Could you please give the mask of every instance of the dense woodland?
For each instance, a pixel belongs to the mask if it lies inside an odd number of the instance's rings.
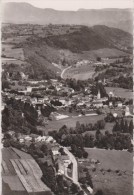
[[[81,125],[78,121],[76,124],[76,128],[68,128],[68,127],[64,125],[58,132],[56,131],[49,132],[49,134],[55,138],[57,142],[64,146],[69,147],[71,147],[71,150],[74,155],[79,158],[83,158],[81,157],[87,158],[87,156],[88,156],[84,150],[84,146],[85,147],[93,148],[94,147],[106,149],[112,149],[121,150],[125,149],[129,151],[132,151],[132,147],[131,140],[133,129],[133,124],[131,119],[130,123],[123,119],[119,120],[121,121],[116,121],[112,131],[112,133],[110,133],[107,129],[104,134],[100,131],[105,128],[105,121],[103,120],[98,121],[93,126],[91,123],[86,125],[82,124]],[[95,135],[91,132],[95,130]]]
[[[38,114],[36,110],[33,106],[28,103],[24,103],[18,100],[18,101],[14,99],[9,99],[11,100],[6,100],[6,105],[3,111],[2,112],[2,131],[5,132],[10,131],[8,130],[14,131],[17,133],[25,133],[23,134],[37,133],[37,127],[36,129],[38,118]]]

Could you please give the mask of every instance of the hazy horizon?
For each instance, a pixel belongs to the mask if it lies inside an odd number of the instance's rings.
[[[76,11],[80,9],[103,9],[107,8],[111,9],[113,8],[122,9],[133,8],[133,1],[131,0],[2,0],[2,3],[14,2],[17,3],[28,3],[34,6],[34,7],[43,8],[48,8],[57,10],[72,11]]]

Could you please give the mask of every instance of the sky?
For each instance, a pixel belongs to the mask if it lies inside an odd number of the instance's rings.
[[[88,9],[94,9],[111,8],[133,8],[133,0],[2,0],[2,3],[9,2],[26,2],[31,4],[36,7],[43,8],[50,8],[58,10],[77,10],[81,8]]]

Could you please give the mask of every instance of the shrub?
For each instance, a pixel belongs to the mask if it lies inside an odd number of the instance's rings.
[[[102,168],[99,170],[102,172],[105,170]]]
[[[88,153],[85,151],[83,154],[83,158],[87,158],[88,157]]]
[[[119,170],[114,171],[117,173],[118,173],[121,171]]]
[[[108,169],[107,172],[111,172],[111,169]]]
[[[93,168],[92,171],[95,172],[96,170],[96,168]]]
[[[118,176],[122,176],[122,172],[121,174],[119,171]]]
[[[98,190],[95,194],[96,195],[103,195],[103,191],[102,190]]]

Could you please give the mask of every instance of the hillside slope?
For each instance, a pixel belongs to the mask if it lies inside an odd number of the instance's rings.
[[[3,18],[3,22],[8,23],[15,23],[19,24],[24,23],[41,24],[43,25],[51,23],[52,24],[75,24],[92,26],[95,25],[106,25],[110,27],[116,27],[118,28],[132,33],[132,10],[130,9],[105,9],[97,10],[93,9],[89,10],[82,9],[75,11],[59,11],[51,9],[45,9],[37,8],[29,4],[25,3],[6,3],[4,6],[3,12],[2,14]]]
[[[56,75],[60,75],[61,72],[65,65],[72,65],[78,61],[84,59],[88,60],[92,59],[96,59],[97,56],[103,57],[124,55],[128,55],[130,51],[126,48],[130,48],[132,44],[132,35],[119,29],[111,28],[104,26],[95,26],[90,28],[82,26],[79,30],[72,33],[68,33],[63,35],[51,36],[44,38],[31,36],[23,45],[24,53],[26,59],[31,65],[31,76],[35,78],[48,78],[46,77],[52,78]],[[56,63],[59,67],[59,68],[55,66],[51,63]]]
[[[54,47],[54,46],[58,48],[67,49],[71,50],[73,52],[79,52],[83,51],[96,50],[102,48],[116,48],[120,50],[124,50],[127,51],[127,48],[132,47],[132,35],[119,29],[114,28],[110,28],[106,26],[98,25],[99,26],[94,26],[89,28],[87,27],[81,27],[79,31],[75,31],[75,32],[63,35],[53,36],[52,36],[45,38],[46,43],[51,46]]]

